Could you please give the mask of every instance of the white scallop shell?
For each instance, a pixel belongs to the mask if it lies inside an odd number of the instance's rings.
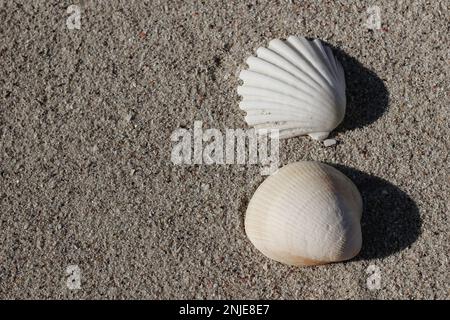
[[[257,51],[257,57],[251,56],[246,61],[249,66],[248,70],[241,71],[240,76],[244,84],[238,87],[238,94],[244,98],[240,103],[240,108],[247,112],[245,119],[248,124],[256,129],[280,129],[280,138],[286,138],[301,135],[308,135],[317,140],[323,140],[344,118],[346,104],[344,71],[340,63],[333,54],[330,48],[322,44],[320,40],[309,41],[303,37],[290,36],[286,41],[277,39],[270,41],[268,48],[261,47]]]
[[[267,178],[257,189],[248,206],[245,219],[245,230],[248,237],[255,247],[265,255],[270,258],[289,265],[315,265],[346,260],[355,256],[360,250],[362,243],[360,221],[362,213],[362,199],[358,190],[351,180],[335,168],[319,162],[305,162],[292,163],[283,167]]]

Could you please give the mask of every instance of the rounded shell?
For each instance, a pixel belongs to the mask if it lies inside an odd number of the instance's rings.
[[[301,135],[308,135],[317,140],[323,140],[344,119],[346,104],[344,70],[330,48],[322,44],[320,40],[309,41],[303,37],[290,36],[286,41],[277,39],[270,41],[268,48],[261,47],[257,51],[257,57],[252,56],[247,59],[248,70],[242,70],[239,77],[243,80],[243,85],[238,87],[238,92],[243,98],[239,105],[247,114],[245,119],[248,124],[256,129],[279,129],[280,138],[286,138]]]
[[[245,230],[248,237],[255,247],[265,255],[270,258],[289,265],[314,265],[347,260],[357,255],[361,248],[362,240],[360,221],[362,213],[362,198],[357,188],[350,179],[333,167],[319,162],[297,162],[283,167],[267,178],[257,189],[248,206],[245,219]]]

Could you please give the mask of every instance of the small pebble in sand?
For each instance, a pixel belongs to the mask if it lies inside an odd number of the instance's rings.
[[[323,141],[325,147],[329,147],[335,145],[336,145],[337,141],[334,139],[327,139]]]
[[[132,119],[133,115],[130,113],[129,113],[125,115],[125,120],[126,122],[130,122]]]

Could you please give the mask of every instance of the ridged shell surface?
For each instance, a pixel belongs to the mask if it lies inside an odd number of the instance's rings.
[[[310,41],[302,37],[291,36],[285,41],[277,39],[270,41],[268,48],[260,47],[256,53],[256,57],[252,56],[247,59],[248,69],[241,71],[240,77],[243,81],[243,85],[238,87],[238,94],[243,97],[239,107],[247,113],[245,119],[248,124],[256,129],[279,129],[280,138],[286,138],[301,135],[308,135],[317,140],[323,140],[344,119],[346,104],[344,70],[330,48],[324,45],[317,39]]]
[[[362,240],[360,223],[362,212],[362,198],[357,188],[349,178],[335,168],[319,162],[305,162],[292,163],[283,167],[267,178],[257,189],[248,206],[245,219],[245,230],[248,237],[255,247],[265,255],[270,258],[289,265],[316,265],[347,260],[357,255],[361,248]]]

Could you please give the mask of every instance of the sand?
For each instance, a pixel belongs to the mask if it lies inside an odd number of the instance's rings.
[[[448,4],[444,1],[377,1],[381,14],[381,30],[370,30],[366,25],[366,11],[372,2],[348,1],[123,1],[1,1],[0,7],[0,298],[129,299],[335,299],[450,299],[449,246],[449,69]],[[246,128],[236,91],[239,71],[246,67],[245,59],[272,39],[286,37],[293,34],[322,39],[334,49],[346,70],[348,109],[344,123],[330,135],[337,144],[329,147],[303,136],[280,142],[280,165],[302,160],[315,160],[330,163],[343,170],[358,186],[365,201],[362,254],[349,262],[309,268],[289,267],[265,258],[247,240],[243,226],[246,205],[263,178],[257,165],[175,165],[170,161],[173,144],[169,137],[176,128],[192,128],[195,121],[203,121],[203,128]],[[77,4],[81,7],[81,29],[67,29],[68,5]]]

